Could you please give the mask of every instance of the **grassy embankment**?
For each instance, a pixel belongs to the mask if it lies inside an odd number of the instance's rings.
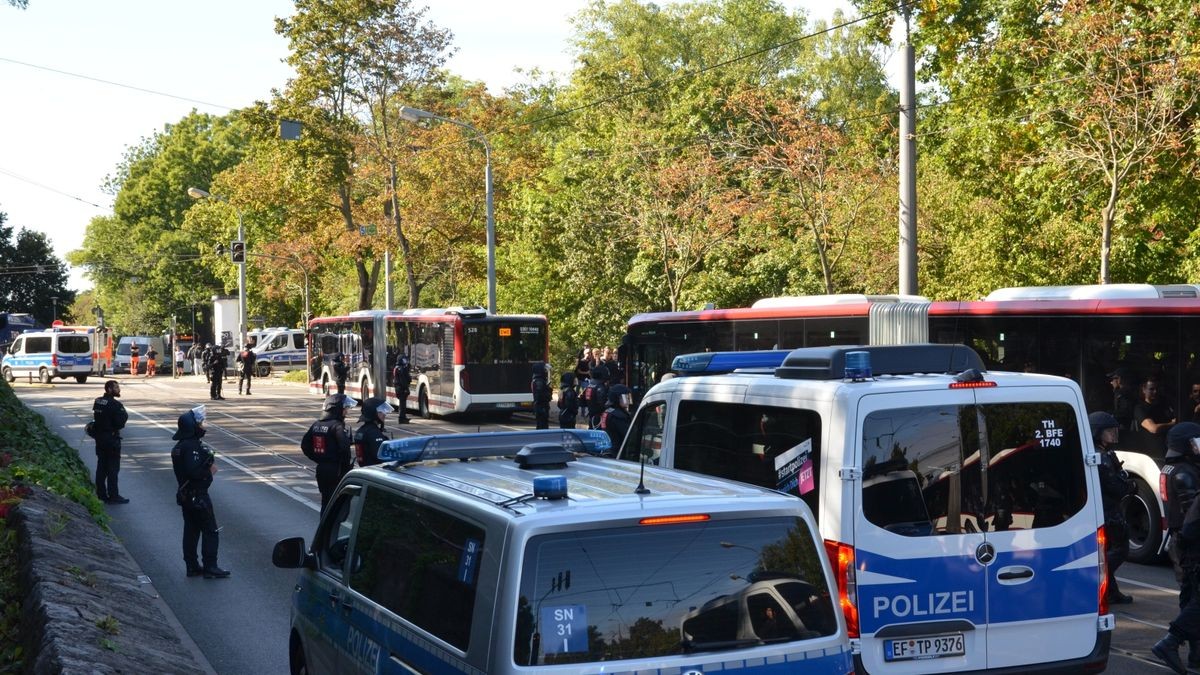
[[[92,479],[78,452],[48,428],[43,418],[23,405],[8,384],[0,380],[0,464],[0,673],[22,672],[23,661],[19,631],[19,614],[24,592],[18,585],[17,576],[18,567],[15,532],[6,523],[11,509],[29,494],[29,486],[35,485],[84,505],[102,527],[107,525],[107,517],[95,495]]]

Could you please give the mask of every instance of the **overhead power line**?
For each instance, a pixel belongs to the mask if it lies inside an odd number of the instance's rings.
[[[8,176],[16,180],[30,184],[40,188],[100,209],[105,208],[97,204],[89,201],[80,197],[41,183],[8,170],[0,168],[0,174]]]

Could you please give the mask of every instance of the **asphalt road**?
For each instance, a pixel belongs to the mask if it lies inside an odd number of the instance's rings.
[[[239,396],[234,379],[226,381],[226,401],[210,401],[203,377],[188,376],[178,380],[162,375],[154,378],[120,376],[123,401],[131,416],[124,437],[120,489],[130,504],[106,506],[113,519],[112,528],[142,568],[214,671],[223,675],[286,673],[289,600],[297,572],[274,568],[269,558],[275,541],[292,535],[310,539],[317,523],[319,500],[311,465],[299,450],[299,439],[320,413],[321,397],[308,394],[303,386],[284,383],[277,379],[256,379],[253,396]],[[220,564],[234,573],[228,580],[186,578],[180,543],[181,524],[169,454],[178,415],[201,402],[208,405],[208,433],[205,439],[217,450],[219,468],[211,493],[221,530]],[[1177,611],[1175,582],[1170,567],[1127,564],[1117,572],[1122,589],[1136,598],[1134,603],[1114,608],[1118,619],[1107,673],[1158,674],[1171,672],[1148,652]],[[51,427],[76,448],[92,470],[95,462],[92,442],[83,432],[94,398],[102,394],[102,381],[94,378],[85,384],[59,380],[50,385],[15,382],[15,390],[26,405],[42,413]],[[470,425],[437,420],[416,420],[409,426],[388,425],[392,436],[531,428],[531,421],[518,418],[510,425]]]

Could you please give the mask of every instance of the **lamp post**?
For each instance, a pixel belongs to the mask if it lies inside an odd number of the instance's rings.
[[[239,339],[238,348],[240,349],[247,343],[246,330],[246,298],[245,285],[246,266],[244,262],[239,264],[238,280],[239,322],[238,331]],[[212,195],[206,191],[193,187],[188,187],[187,194],[194,199],[216,199],[232,206],[226,198]],[[234,206],[238,219],[237,241],[245,243],[243,214],[240,208]]]
[[[57,300],[58,300],[57,296],[51,296],[52,304],[52,323],[57,320]]]
[[[399,111],[400,118],[410,122],[416,122],[422,119],[432,119],[450,123],[468,130],[474,134],[483,145],[485,150],[485,190],[486,212],[487,255],[488,314],[496,314],[495,226],[493,204],[492,170],[490,160],[491,148],[486,136],[472,125],[423,110],[402,106]]]

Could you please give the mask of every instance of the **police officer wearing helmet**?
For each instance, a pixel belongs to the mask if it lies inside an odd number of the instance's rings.
[[[363,401],[359,420],[363,422],[354,433],[353,442],[356,459],[359,466],[367,466],[379,464],[378,450],[383,441],[391,440],[385,429],[385,417],[395,410],[386,400],[379,398],[370,398]]]
[[[631,425],[631,416],[629,409],[631,402],[630,390],[624,384],[614,384],[608,392],[608,406],[601,415],[598,427],[607,433],[612,443],[612,448],[611,452],[615,455],[618,451]]]
[[[600,420],[608,401],[609,395],[608,378],[609,374],[606,366],[599,364],[591,368],[591,375],[583,391],[582,396],[587,409],[589,424],[589,429],[600,429]]]
[[[536,429],[549,429],[550,404],[553,398],[552,391],[548,383],[547,365],[542,361],[532,362],[531,383],[531,390],[533,402]]]
[[[344,394],[331,394],[325,399],[322,417],[311,426],[302,439],[301,448],[305,456],[316,463],[316,478],[321,497],[321,505],[322,513],[342,476],[350,470],[353,460],[351,435],[345,423],[346,409],[356,406],[358,401]]]
[[[1127,604],[1133,601],[1132,597],[1120,592],[1115,575],[1117,569],[1127,559],[1129,551],[1129,533],[1122,506],[1123,500],[1136,492],[1136,484],[1130,480],[1115,452],[1115,446],[1118,440],[1120,423],[1111,413],[1101,411],[1091,413],[1088,418],[1094,445],[1101,458],[1099,469],[1102,500],[1105,518],[1108,587],[1107,596],[1110,604]]]
[[[1190,543],[1184,530],[1188,514],[1200,520],[1200,509],[1193,513],[1191,508],[1200,489],[1200,423],[1184,422],[1172,426],[1166,436],[1167,451],[1162,471],[1165,487],[1165,512],[1170,539],[1167,549],[1180,585],[1179,606],[1184,610],[1195,600],[1200,603],[1195,587],[1200,578],[1200,537]],[[1185,620],[1180,630],[1175,630],[1176,622],[1172,622],[1172,631],[1152,648],[1154,654],[1180,672],[1184,672],[1177,653],[1179,645],[1186,639],[1190,644],[1188,663],[1190,667],[1200,667],[1200,631],[1190,632],[1185,610],[1179,617]],[[1200,613],[1200,605],[1195,610]]]
[[[173,437],[177,442],[171,451],[172,465],[178,485],[176,499],[181,508],[184,523],[182,543],[187,576],[202,576],[207,579],[226,578],[231,574],[217,565],[219,533],[212,502],[208,492],[217,469],[214,450],[200,439],[207,433],[204,425],[206,414],[205,406],[200,405],[182,414],[177,421],[177,430]],[[200,544],[200,560],[197,559],[197,544]]]

